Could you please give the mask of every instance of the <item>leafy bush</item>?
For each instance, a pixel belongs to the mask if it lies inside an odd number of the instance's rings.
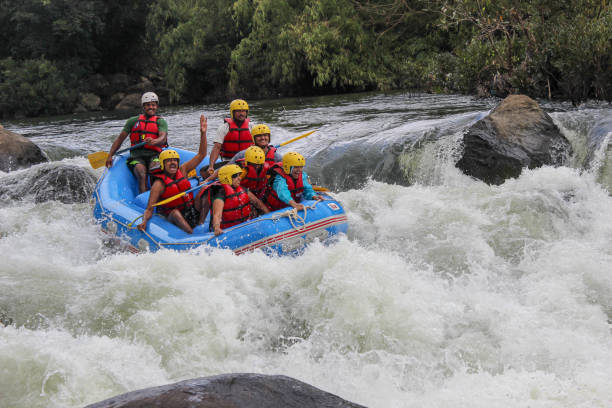
[[[43,58],[26,60],[18,62],[9,57],[0,61],[0,94],[4,95],[0,101],[0,111],[4,117],[17,115],[28,116],[63,113],[71,110],[75,103],[78,93],[69,86],[62,73],[53,63]]]

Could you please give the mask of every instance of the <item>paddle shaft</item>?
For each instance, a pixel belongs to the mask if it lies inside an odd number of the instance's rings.
[[[300,139],[304,138],[310,135],[315,132],[317,131],[315,130],[308,132],[299,136],[284,142],[280,143],[279,145],[275,145],[276,148],[283,146],[296,141]]]
[[[181,197],[189,193],[199,189],[204,186],[206,186],[212,184],[215,180],[209,182],[204,184],[200,184],[190,189],[163,200],[156,203],[152,205],[153,207],[165,204],[176,199]]]
[[[134,149],[144,146],[147,143],[145,142],[141,142],[137,144],[120,150],[114,153],[114,155],[128,151]]]

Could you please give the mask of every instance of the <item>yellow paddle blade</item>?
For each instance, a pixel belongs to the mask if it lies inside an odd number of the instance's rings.
[[[154,208],[156,206],[162,205],[181,197],[187,194],[187,192],[182,192],[176,195],[153,204]]]
[[[326,188],[321,186],[313,185],[312,186],[314,191],[323,192],[329,192],[329,189]]]
[[[99,151],[100,152],[95,152],[88,155],[88,159],[90,164],[92,168],[96,169],[101,167],[104,166],[108,157],[108,153],[107,152]]]

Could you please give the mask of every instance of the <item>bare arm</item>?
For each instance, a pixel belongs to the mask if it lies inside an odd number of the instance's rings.
[[[260,210],[264,213],[266,214],[270,212],[270,211],[266,205],[250,191],[247,192],[247,193],[251,202],[252,203]]]
[[[207,119],[204,115],[200,115],[200,142],[199,149],[197,153],[193,158],[186,162],[181,166],[181,170],[183,174],[187,174],[198,166],[206,156],[207,150]]]
[[[144,212],[142,222],[136,227],[141,231],[145,231],[147,226],[148,222],[153,215],[153,204],[158,202],[165,189],[164,183],[160,180],[156,180],[151,188],[148,202],[146,210]]]
[[[215,142],[209,158],[209,166],[208,171],[211,175],[214,171],[214,164],[218,158],[219,156],[222,144],[221,143],[217,143]]]
[[[111,147],[106,161],[106,167],[111,167],[112,165],[112,158],[113,156],[119,148],[128,135],[129,134],[125,131],[121,131],[121,132],[117,138],[116,138]]]
[[[224,201],[220,199],[213,200],[213,206],[212,223],[215,235],[220,235],[223,231],[220,226],[221,223],[224,204]]]
[[[167,140],[167,132],[165,131],[160,131],[158,137],[154,139],[150,137],[148,137],[143,140],[146,144],[158,146],[162,146],[166,144]]]

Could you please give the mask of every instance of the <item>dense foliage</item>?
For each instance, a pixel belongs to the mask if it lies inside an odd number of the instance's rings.
[[[503,96],[509,93],[525,93],[534,97],[569,99],[577,103],[589,98],[612,100],[612,8],[608,0],[265,0],[161,0],[124,2],[115,0],[0,0],[0,86],[0,115],[36,115],[71,111],[83,92],[91,92],[93,75],[124,74],[163,78],[173,102],[194,102],[226,99],[234,96],[259,97],[300,95],[371,90],[409,89],[431,92],[461,92]]]

